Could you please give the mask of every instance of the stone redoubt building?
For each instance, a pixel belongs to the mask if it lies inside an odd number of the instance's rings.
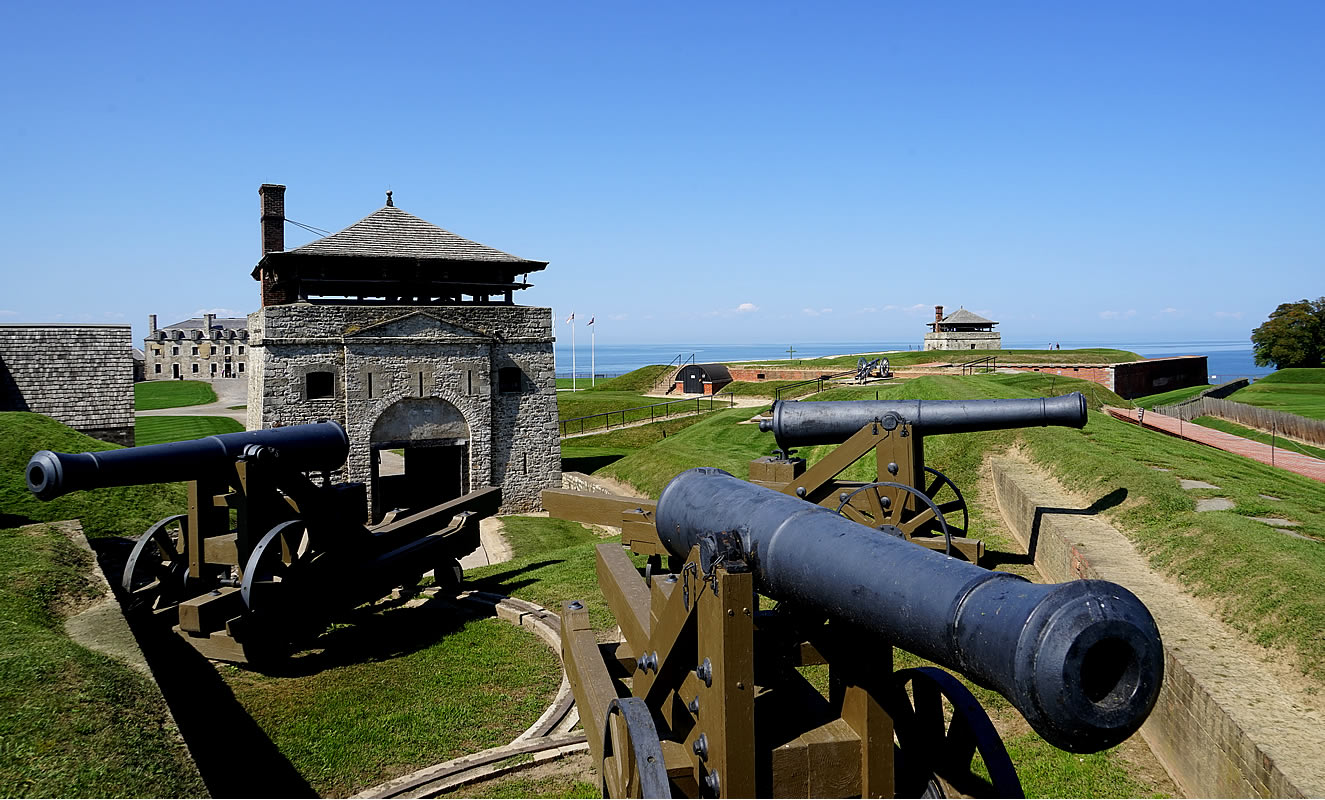
[[[965,309],[961,309],[945,317],[943,313],[943,306],[935,306],[935,321],[927,324],[932,330],[924,335],[924,350],[994,350],[1001,349],[1001,334],[993,329],[998,323],[984,318]]]
[[[288,251],[284,249],[284,185],[261,186],[262,258],[251,274],[261,283],[262,308],[248,317],[248,428],[252,430],[331,419],[344,423],[351,442],[346,478],[367,483],[371,517],[375,519],[392,508],[424,508],[488,485],[502,486],[504,512],[538,510],[541,489],[561,485],[551,309],[514,305],[513,292],[528,287],[527,274],[547,267],[462,238],[394,207],[388,191],[387,205],[342,231]],[[382,450],[404,450],[405,475],[379,475]]]
[[[157,328],[157,315],[151,314],[149,318],[149,333],[144,339],[144,380],[240,378],[246,375],[248,335],[246,318],[218,318],[211,314],[189,319],[161,328]]]

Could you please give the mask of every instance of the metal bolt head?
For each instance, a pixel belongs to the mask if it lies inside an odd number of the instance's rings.
[[[892,499],[886,496],[881,496],[880,501],[881,507],[886,510],[890,508],[892,504]]]
[[[899,470],[899,465],[895,462],[891,462],[887,464],[887,471],[893,475],[897,475]]]
[[[584,608],[584,606],[582,602],[578,600],[574,600],[568,604],[568,608],[572,610],[580,610]]]
[[[796,495],[801,498],[803,498],[806,496],[807,492],[805,487],[801,486],[802,487],[797,487],[796,491]]]
[[[703,760],[707,760],[708,750],[708,743],[706,734],[702,733],[695,741],[692,746],[693,752]]]
[[[712,791],[714,795],[720,795],[720,783],[718,771],[712,771],[704,778],[704,782],[708,788]]]
[[[693,714],[698,714],[700,705],[698,694],[687,704],[687,709]]]

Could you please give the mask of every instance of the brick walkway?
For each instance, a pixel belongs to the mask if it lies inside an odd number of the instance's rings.
[[[1325,460],[1315,458],[1276,447],[1272,453],[1270,445],[1257,442],[1241,437],[1147,410],[1144,414],[1142,426],[1181,438],[1204,444],[1294,472],[1325,483]],[[1125,409],[1105,407],[1105,411],[1116,418],[1134,423],[1138,421],[1138,409]]]

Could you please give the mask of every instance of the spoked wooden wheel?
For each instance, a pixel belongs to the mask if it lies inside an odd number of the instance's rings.
[[[893,719],[897,750],[895,765],[895,790],[898,797],[952,796],[1020,798],[1024,796],[1016,771],[998,734],[988,716],[968,689],[951,674],[933,666],[898,671],[895,675],[888,710]],[[982,760],[989,778],[975,774],[976,755]]]
[[[943,517],[952,536],[965,537],[969,529],[969,512],[963,496],[954,482],[938,470],[925,466],[924,471],[933,477],[924,490],[925,495],[935,503]],[[938,533],[931,524],[929,533]]]
[[[306,571],[313,554],[309,546],[306,525],[302,519],[284,521],[272,528],[254,548],[245,567],[240,589],[244,603],[251,612],[268,613],[285,604],[298,601],[300,589],[297,584]]]
[[[182,514],[164,518],[153,525],[138,539],[125,566],[121,585],[127,596],[126,607],[131,611],[157,612],[178,604],[183,599],[188,579],[188,563],[183,551],[187,536],[188,515]]]
[[[837,514],[885,533],[910,539],[917,535],[941,534],[945,541],[945,554],[951,555],[952,532],[939,506],[922,491],[906,484],[890,482],[877,482],[861,486],[850,492],[841,493]]]
[[[601,771],[603,796],[615,798],[669,798],[671,795],[659,737],[647,704],[642,698],[613,698],[604,721]]]

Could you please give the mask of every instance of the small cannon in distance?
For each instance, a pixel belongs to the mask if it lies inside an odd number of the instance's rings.
[[[881,357],[869,361],[863,356],[858,358],[857,371],[854,381],[859,384],[866,383],[872,377],[883,379],[891,378],[890,361],[886,358]]]
[[[212,436],[189,441],[80,454],[37,452],[26,466],[27,488],[44,501],[79,490],[188,480],[188,512],[159,520],[137,540],[120,579],[128,609],[163,619],[205,656],[239,664],[283,655],[301,640],[321,632],[335,615],[389,594],[395,587],[415,585],[430,569],[443,590],[458,590],[462,575],[458,559],[478,546],[478,520],[497,512],[501,489],[488,487],[370,530],[366,525],[366,493],[362,483],[333,483],[331,473],[345,464],[350,444],[344,429],[334,421]]]
[[[698,468],[674,477],[651,511],[618,497],[623,536],[640,552],[662,552],[684,563],[673,574],[639,573],[613,542],[598,545],[598,579],[626,641],[601,653],[582,601],[562,605],[563,656],[607,796],[917,796],[943,786],[968,794],[1022,795],[1017,773],[988,718],[962,684],[937,667],[892,671],[892,647],[903,648],[953,669],[1005,696],[1049,743],[1072,752],[1094,752],[1117,744],[1137,730],[1154,705],[1163,676],[1163,647],[1149,610],[1126,588],[1099,580],[1040,586],[877,533],[829,511],[713,469]],[[827,663],[831,690],[825,700],[794,667]],[[972,763],[978,752],[989,778],[975,777]],[[779,601],[775,610],[760,610],[760,595]],[[647,523],[655,532],[652,544],[640,532]]]
[[[760,431],[773,433],[779,449],[772,456],[751,461],[750,480],[835,510],[862,524],[977,563],[983,554],[983,543],[968,537],[969,514],[965,500],[954,481],[924,463],[925,436],[1054,425],[1081,428],[1087,421],[1087,402],[1078,391],[1059,397],[1048,398],[941,401],[901,400],[831,401],[779,401],[773,405],[771,418],[760,420]],[[839,475],[873,450],[875,457],[874,482],[838,480]],[[792,448],[832,444],[839,446],[808,469],[805,459],[793,457]]]

